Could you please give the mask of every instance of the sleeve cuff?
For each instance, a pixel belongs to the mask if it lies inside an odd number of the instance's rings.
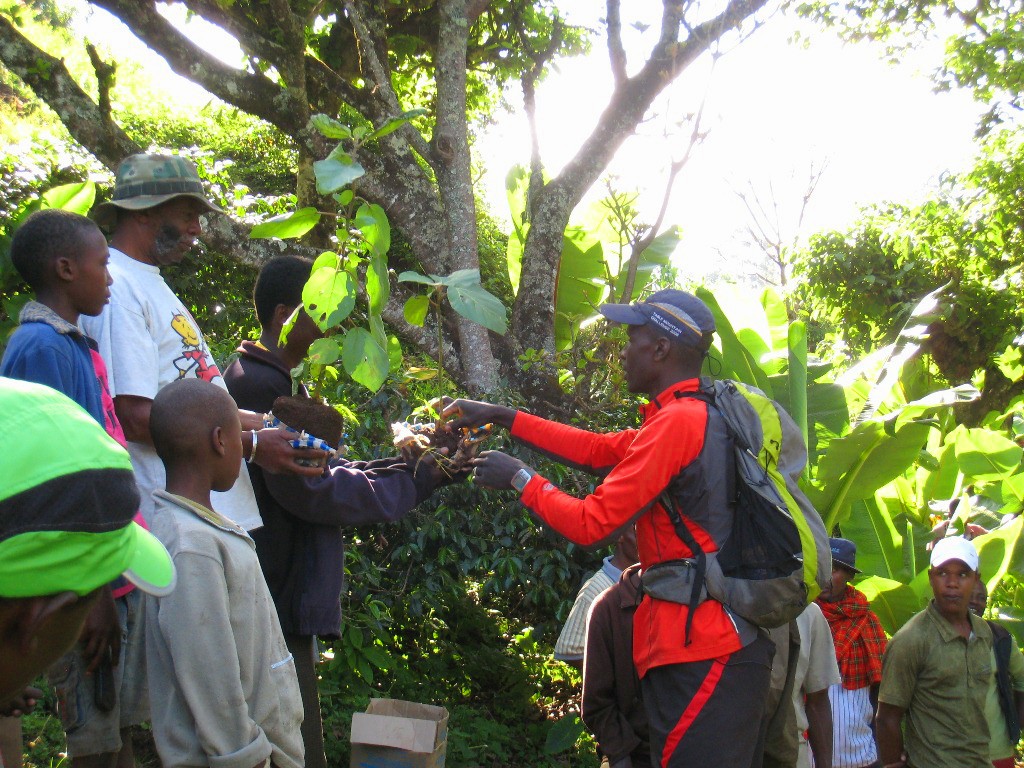
[[[222,755],[208,755],[210,768],[251,768],[267,760],[272,754],[271,744],[262,729],[257,728],[258,732],[257,738],[251,743],[233,753]]]

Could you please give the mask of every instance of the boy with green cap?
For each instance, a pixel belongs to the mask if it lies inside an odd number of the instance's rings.
[[[176,573],[165,549],[153,536],[133,522],[139,499],[128,455],[82,408],[49,387],[0,377],[0,454],[5,458],[0,464],[0,703],[10,702],[35,677],[76,642],[85,619],[102,587],[121,574],[141,590],[156,594],[168,594],[174,587]]]
[[[109,299],[111,280],[107,267],[109,256],[106,241],[98,226],[86,217],[60,209],[44,209],[31,214],[14,234],[10,251],[12,263],[37,296],[19,312],[19,326],[11,338],[0,363],[1,375],[46,385],[68,396],[84,409],[122,446],[127,445],[110,396],[105,366],[95,341],[78,328],[79,317],[99,315]],[[140,599],[129,582],[119,579],[101,591],[85,623],[79,645],[51,668],[50,674],[73,768],[103,768],[114,765],[133,766],[134,760],[127,729],[148,719],[144,674]],[[135,520],[144,525],[141,515]]]

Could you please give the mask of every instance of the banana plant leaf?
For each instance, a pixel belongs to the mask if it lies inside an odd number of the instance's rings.
[[[856,583],[856,588],[864,593],[887,634],[892,635],[912,616],[923,608],[922,602],[911,586],[898,581],[878,576],[871,576]]]
[[[696,294],[708,307],[715,317],[716,331],[721,357],[721,371],[718,375],[722,378],[731,378],[757,387],[770,397],[774,397],[773,390],[770,380],[751,353],[742,343],[735,332],[731,323],[713,294],[705,288],[697,287]]]
[[[915,462],[931,428],[928,423],[914,422],[905,425],[894,433],[890,433],[882,421],[874,420],[856,425],[849,433],[831,440],[825,453],[818,463],[814,485],[807,489],[812,502],[822,515],[827,530],[831,530],[848,516],[852,502],[870,497],[875,491],[902,474]]]

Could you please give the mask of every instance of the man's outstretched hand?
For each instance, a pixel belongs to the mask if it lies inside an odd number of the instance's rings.
[[[505,406],[496,405],[484,402],[465,399],[457,399],[453,401],[446,402],[441,414],[448,427],[454,431],[465,428],[470,429],[478,428],[490,423],[499,425],[507,429],[511,427],[516,414],[516,410]]]
[[[280,474],[290,474],[313,478],[321,476],[324,471],[324,465],[327,453],[322,450],[311,448],[294,448],[289,442],[297,437],[296,433],[275,427],[261,429],[254,433],[256,441],[254,462],[268,472]],[[310,467],[299,463],[300,459],[304,461],[315,462],[317,466]]]
[[[522,468],[527,466],[524,462],[499,451],[490,450],[483,452],[472,461],[473,469],[472,477],[475,484],[494,489],[509,489],[514,475]]]
[[[35,707],[37,703],[43,696],[43,692],[36,688],[29,686],[23,689],[22,693],[5,703],[0,703],[0,717],[19,717],[32,711]]]

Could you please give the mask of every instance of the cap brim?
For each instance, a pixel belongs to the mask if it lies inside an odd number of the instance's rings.
[[[145,195],[119,200],[106,201],[95,206],[90,210],[89,215],[102,229],[109,229],[115,223],[117,210],[139,211],[153,208],[177,198],[187,197],[201,203],[210,212],[220,213],[224,212],[203,196],[199,194],[188,192],[178,192],[169,194],[157,195]]]
[[[604,317],[613,322],[631,325],[645,325],[649,319],[632,305],[628,304],[604,304],[599,307],[599,311]]]
[[[133,521],[130,525],[133,549],[128,564],[123,573],[124,578],[146,593],[161,597],[173,591],[176,581],[176,570],[169,554],[164,546],[154,535]]]
[[[972,562],[956,555],[949,555],[936,562],[930,562],[930,567],[937,568],[952,562],[959,562],[968,567],[972,571],[977,571],[979,566],[978,562]]]
[[[852,565],[834,557],[833,556],[832,561],[835,566],[837,564],[857,574],[861,574],[864,572]]]

